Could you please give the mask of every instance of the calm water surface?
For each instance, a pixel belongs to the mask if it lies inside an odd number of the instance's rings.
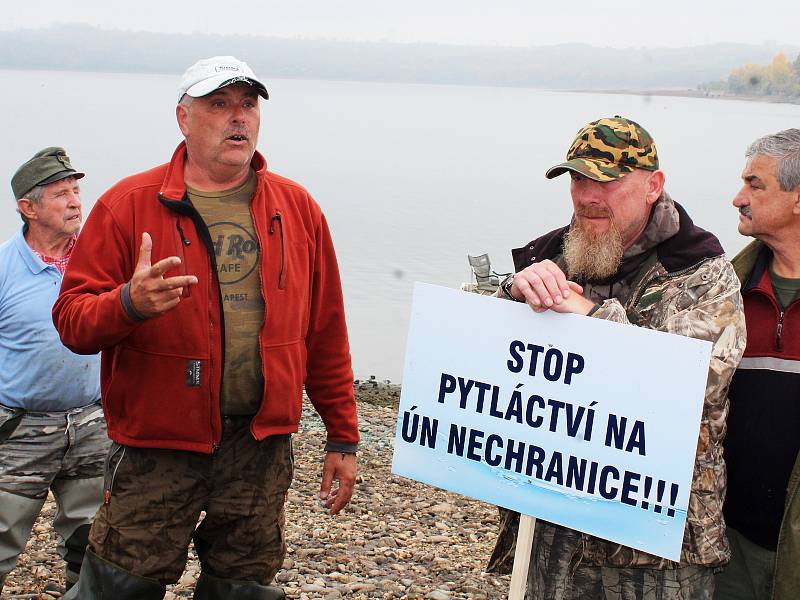
[[[417,280],[455,287],[470,277],[465,255],[489,252],[497,271],[511,270],[510,249],[569,221],[571,210],[566,176],[549,182],[542,174],[548,167],[561,161],[579,126],[598,117],[621,114],[641,122],[656,138],[669,192],[687,208],[697,223],[715,232],[730,255],[747,241],[736,233],[737,213],[729,203],[738,189],[745,147],[757,136],[800,125],[800,106],[686,98],[552,92],[524,89],[290,80],[267,80],[271,99],[263,105],[259,148],[266,156],[271,169],[306,186],[322,206],[330,222],[341,266],[356,375],[400,380],[413,281]],[[8,182],[18,165],[46,145],[65,145],[76,167],[88,173],[81,186],[87,212],[99,195],[120,178],[168,160],[180,138],[174,117],[177,76],[0,70],[6,92],[0,98],[4,142],[0,148],[0,178],[6,182],[6,201],[0,203],[0,240],[12,236],[20,224]]]

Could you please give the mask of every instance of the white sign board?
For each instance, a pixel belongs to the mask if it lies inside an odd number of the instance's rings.
[[[392,468],[393,473],[675,560],[679,560],[711,348],[708,342],[584,316],[534,312],[525,304],[416,283],[414,293]]]

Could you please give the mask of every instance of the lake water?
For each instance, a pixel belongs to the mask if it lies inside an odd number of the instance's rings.
[[[757,136],[800,125],[800,106],[691,98],[557,92],[526,89],[268,79],[270,98],[263,107],[259,146],[273,171],[303,183],[322,206],[330,223],[341,267],[356,376],[400,380],[413,281],[457,287],[470,276],[466,255],[488,252],[497,271],[511,271],[510,249],[569,221],[571,210],[567,177],[546,181],[543,171],[562,160],[576,131],[589,120],[621,113],[643,124],[655,138],[671,195],[688,209],[696,222],[718,235],[730,256],[747,242],[736,232],[737,216],[730,203],[739,186],[745,148]],[[174,117],[178,76],[0,70],[6,91],[0,98],[3,143],[0,147],[0,178],[6,182],[6,201],[0,204],[0,240],[12,236],[20,225],[8,182],[19,164],[47,145],[64,145],[77,168],[88,174],[81,184],[86,208],[117,179],[166,161],[181,138]]]

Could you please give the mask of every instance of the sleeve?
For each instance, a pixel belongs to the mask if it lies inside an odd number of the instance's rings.
[[[60,293],[53,307],[53,321],[64,345],[74,352],[82,354],[93,354],[112,346],[124,339],[139,323],[126,313],[121,298],[122,289],[133,273],[133,255],[131,235],[125,234],[102,199],[95,206],[81,231],[62,281]]]
[[[309,398],[325,424],[328,435],[328,450],[355,451],[359,438],[356,404],[354,396],[354,382],[339,271],[331,236],[325,218],[322,214],[315,232],[315,249],[309,322],[306,338],[307,360],[306,390]]]
[[[667,295],[664,289],[648,290],[643,301],[649,296],[659,305],[652,310],[661,312],[661,317],[653,320],[659,322],[658,330],[713,342],[705,399],[704,419],[718,414],[723,423],[727,412],[727,390],[734,372],[743,354],[746,343],[746,334],[743,307],[739,281],[730,263],[725,258],[717,258],[707,262],[689,276],[679,293]],[[605,301],[591,316],[621,323],[630,323],[624,308],[616,298]]]

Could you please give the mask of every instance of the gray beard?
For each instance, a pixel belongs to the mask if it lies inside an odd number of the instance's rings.
[[[568,274],[571,279],[581,278],[587,280],[600,280],[608,278],[616,273],[621,263],[625,249],[620,231],[612,219],[610,229],[604,233],[598,235],[586,230],[574,223],[565,236],[563,250],[563,254],[568,270]]]

